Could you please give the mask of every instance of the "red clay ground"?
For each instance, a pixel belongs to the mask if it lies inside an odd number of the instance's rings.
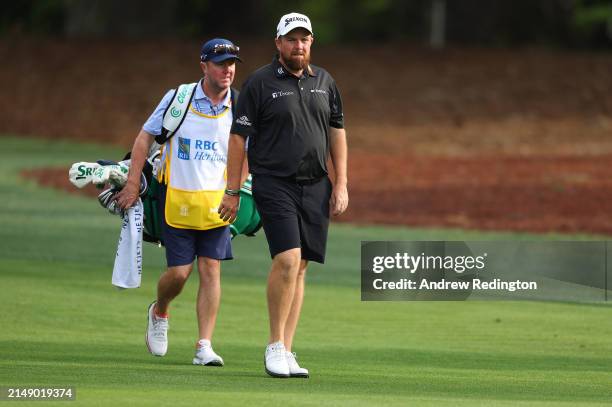
[[[530,231],[591,232],[612,234],[612,180],[609,176],[611,155],[594,158],[550,158],[542,157],[520,158],[485,157],[475,158],[413,157],[393,158],[356,152],[351,155],[350,208],[339,220],[356,223],[400,224],[416,226],[445,226],[475,229]],[[42,185],[60,188],[73,193],[79,191],[68,182],[66,168],[52,170],[50,177],[48,170],[26,172],[25,176],[37,178]],[[100,191],[90,187],[80,192],[95,197]],[[379,160],[377,165],[364,165],[371,160]]]
[[[314,48],[313,61],[325,67],[334,75],[343,94],[350,146],[350,210],[339,219],[351,222],[460,227],[478,229],[612,233],[612,55],[528,50],[495,50],[457,49],[435,52],[400,44],[389,44],[385,47]],[[0,40],[0,57],[9,62],[0,66],[0,86],[7,90],[0,95],[0,133],[26,134],[112,142],[128,147],[143,122],[166,89],[197,77],[197,43],[176,43],[44,42]],[[248,72],[272,58],[271,44],[241,43],[246,62],[240,66],[235,84],[240,85]],[[67,181],[67,168],[56,170],[57,177],[43,183],[76,191]]]

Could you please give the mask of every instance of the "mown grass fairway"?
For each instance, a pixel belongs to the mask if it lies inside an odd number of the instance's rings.
[[[110,283],[120,220],[105,213],[94,200],[38,187],[17,177],[20,169],[120,157],[121,149],[8,137],[2,139],[6,152],[0,164],[3,176],[0,180],[0,283],[3,307],[0,335],[0,386],[76,386],[78,405],[186,405],[243,405],[528,406],[603,406],[612,403],[612,306],[601,304],[592,305],[521,302],[404,302],[366,303],[360,301],[359,282],[360,240],[570,238],[556,235],[542,236],[438,230],[422,230],[334,225],[331,231],[328,265],[311,267],[304,309],[295,346],[302,364],[311,370],[311,379],[277,380],[264,375],[262,360],[267,337],[265,282],[269,260],[262,232],[257,238],[238,238],[233,249],[237,260],[223,264],[223,295],[214,344],[227,363],[222,369],[190,365],[196,338],[195,299],[197,276],[193,277],[171,309],[170,351],[163,359],[148,355],[144,341],[146,306],[154,299],[157,279],[164,266],[163,250],[147,244],[142,288],[118,292]]]

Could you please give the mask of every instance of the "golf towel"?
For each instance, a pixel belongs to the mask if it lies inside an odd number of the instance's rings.
[[[112,280],[112,284],[119,288],[140,288],[142,268],[142,248],[143,234],[144,214],[142,200],[138,199],[137,203],[124,214],[113,271]]]

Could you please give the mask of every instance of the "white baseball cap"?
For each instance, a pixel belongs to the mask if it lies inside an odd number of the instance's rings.
[[[281,17],[277,27],[277,33],[276,37],[277,39],[281,36],[285,35],[291,31],[296,28],[303,28],[307,30],[312,34],[314,34],[312,28],[310,20],[306,15],[298,13],[293,12],[285,15]]]

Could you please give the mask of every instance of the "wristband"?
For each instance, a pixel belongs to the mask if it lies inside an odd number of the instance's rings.
[[[225,190],[225,194],[231,196],[239,196],[240,190],[226,189]]]

